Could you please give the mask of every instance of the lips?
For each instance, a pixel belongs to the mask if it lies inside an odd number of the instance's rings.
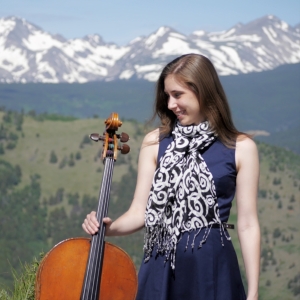
[[[184,111],[178,111],[180,112],[175,112],[176,116],[178,117],[184,114],[186,112]]]

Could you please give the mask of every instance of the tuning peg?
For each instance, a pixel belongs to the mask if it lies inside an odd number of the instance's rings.
[[[94,141],[98,142],[99,138],[100,135],[97,133],[93,133],[89,135],[90,139]]]
[[[130,149],[130,147],[126,144],[122,144],[120,147],[119,145],[117,149],[122,151],[121,152],[122,154],[126,154],[129,153]]]
[[[89,135],[90,139],[96,142],[98,142],[100,140],[104,140],[105,139],[102,135],[101,137],[98,133],[93,133]]]
[[[125,143],[130,139],[128,134],[123,132],[121,134],[117,134],[117,138],[120,139],[121,142],[124,143]]]

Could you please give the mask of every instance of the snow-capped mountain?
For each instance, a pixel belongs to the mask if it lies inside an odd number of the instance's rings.
[[[48,82],[52,83],[65,82],[80,82],[138,78],[152,81],[156,80],[163,66],[177,56],[187,53],[199,53],[205,55],[211,59],[220,75],[227,75],[254,72],[273,69],[280,65],[300,62],[300,25],[292,27],[280,19],[270,15],[253,21],[247,24],[238,24],[226,31],[216,32],[195,31],[191,35],[187,36],[169,27],[161,27],[155,32],[145,37],[137,37],[125,46],[121,46],[111,43],[105,43],[100,35],[89,35],[80,39],[72,39],[68,40],[59,35],[53,35],[44,31],[35,25],[17,17],[9,17],[0,19],[0,82]]]

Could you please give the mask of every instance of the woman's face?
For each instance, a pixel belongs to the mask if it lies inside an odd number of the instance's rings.
[[[175,76],[171,74],[166,77],[164,82],[165,88],[165,92],[168,96],[168,109],[172,111],[176,116],[181,125],[185,126],[186,125],[197,125],[205,120],[204,116],[201,114],[199,101],[194,93],[184,85],[178,81],[177,81]]]

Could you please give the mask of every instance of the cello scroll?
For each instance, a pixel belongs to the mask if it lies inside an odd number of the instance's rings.
[[[104,141],[103,146],[102,156],[102,160],[108,157],[113,157],[114,161],[118,160],[117,159],[117,150],[120,150],[122,154],[126,154],[130,151],[130,147],[126,144],[118,145],[118,138],[122,143],[126,143],[129,139],[129,137],[127,133],[116,134],[117,129],[122,126],[122,122],[119,119],[117,113],[112,113],[105,121],[106,126],[106,130],[101,137],[98,133],[93,133],[89,136],[93,141],[97,142],[100,140]]]

